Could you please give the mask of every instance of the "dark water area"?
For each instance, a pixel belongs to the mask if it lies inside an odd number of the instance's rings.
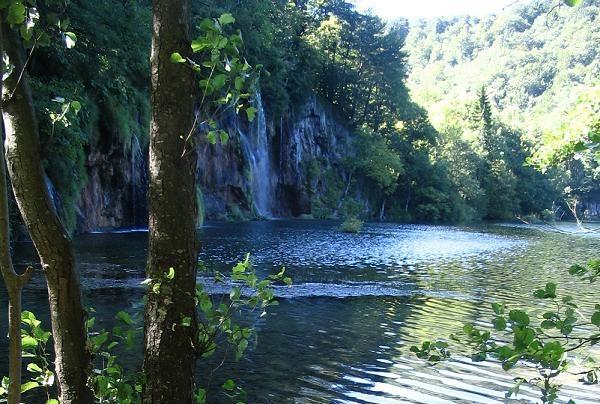
[[[293,287],[278,286],[274,289],[280,304],[270,309],[265,319],[254,313],[244,313],[244,320],[258,328],[258,338],[239,362],[227,361],[215,370],[208,366],[199,368],[200,383],[209,381],[215,393],[209,401],[215,403],[227,402],[215,391],[225,379],[232,377],[247,391],[246,403],[538,403],[537,391],[523,387],[517,399],[505,400],[504,395],[516,374],[506,374],[496,362],[472,363],[460,349],[451,360],[433,367],[417,359],[409,351],[410,346],[426,339],[444,338],[460,330],[464,322],[486,323],[492,317],[490,303],[501,301],[515,308],[538,304],[530,292],[550,281],[560,282],[561,292],[573,294],[585,315],[600,300],[597,286],[581,283],[567,274],[567,268],[574,262],[582,263],[598,256],[599,235],[571,235],[545,231],[525,226],[502,226],[460,227],[383,224],[367,224],[361,234],[343,234],[335,222],[275,221],[241,223],[210,223],[201,229],[202,251],[200,258],[208,268],[225,272],[250,252],[255,269],[262,275],[278,272],[282,265],[294,280]],[[75,243],[87,305],[94,307],[100,323],[110,324],[112,316],[119,310],[140,310],[148,233],[141,231],[81,235]],[[44,316],[47,312],[43,279],[39,275],[24,291],[24,306]],[[579,404],[600,402],[600,389],[596,386],[583,386],[574,379],[565,381],[564,391]],[[15,262],[21,266],[36,263],[30,243],[15,246]],[[215,286],[205,274],[198,279],[216,294],[227,293],[227,285]],[[5,308],[0,319],[2,334],[6,335]],[[6,308],[6,298],[2,288],[0,304]],[[2,340],[0,358],[5,357],[6,345]],[[131,362],[139,361],[139,353],[131,357]]]

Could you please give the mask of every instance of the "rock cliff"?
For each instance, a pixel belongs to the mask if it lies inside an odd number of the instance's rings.
[[[351,153],[351,134],[335,117],[332,112],[314,97],[310,97],[306,103],[276,122],[267,117],[259,97],[257,102],[258,114],[252,123],[235,116],[224,119],[223,126],[230,136],[227,143],[210,144],[203,135],[197,141],[199,158],[198,169],[198,194],[204,207],[205,218],[221,220],[257,218],[287,217],[313,214],[314,202],[328,187],[325,171],[338,178],[344,178],[343,159]],[[146,191],[147,187],[147,147],[142,146],[134,135],[128,145],[109,130],[101,130],[90,143],[87,158],[88,181],[78,205],[78,231],[84,232],[115,227],[137,227],[147,225]]]

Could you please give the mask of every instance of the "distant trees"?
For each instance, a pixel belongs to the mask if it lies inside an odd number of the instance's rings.
[[[407,36],[407,47],[410,51],[411,74],[409,81],[413,96],[428,110],[435,127],[441,131],[443,140],[460,137],[475,147],[477,154],[484,153],[490,157],[486,167],[479,170],[479,178],[487,184],[482,190],[486,196],[495,190],[497,195],[510,195],[504,200],[497,200],[498,207],[489,206],[484,215],[490,217],[504,216],[499,213],[538,211],[543,204],[548,208],[554,203],[561,205],[563,190],[568,189],[566,196],[582,201],[594,196],[597,191],[592,171],[588,169],[585,175],[579,175],[583,166],[592,167],[585,159],[574,160],[569,164],[545,172],[546,179],[523,164],[531,152],[547,150],[560,138],[572,138],[573,123],[587,121],[572,113],[577,109],[578,97],[598,85],[593,72],[597,70],[595,59],[589,58],[600,33],[594,21],[599,14],[598,4],[584,1],[577,9],[562,6],[562,1],[531,4],[523,2],[496,17],[491,16],[480,19],[458,18],[414,24]],[[477,105],[470,105],[468,115],[461,115],[467,100],[474,100],[484,84],[488,100],[493,112],[492,132],[485,130],[472,120]],[[454,39],[469,31],[474,51],[471,58],[456,58],[461,46]],[[509,193],[498,192],[499,188],[505,190],[516,189],[516,199]],[[474,141],[477,130],[484,145]],[[423,54],[423,48],[432,48],[431,54]],[[456,120],[456,113],[470,120]],[[444,30],[435,29],[442,24]],[[579,180],[585,178],[586,186]],[[481,175],[485,170],[490,175]]]

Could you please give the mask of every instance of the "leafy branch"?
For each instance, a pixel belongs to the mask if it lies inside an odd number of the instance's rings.
[[[532,317],[527,311],[519,309],[510,310],[505,304],[497,303],[492,304],[494,316],[491,320],[491,327],[480,328],[470,323],[464,324],[461,332],[450,336],[450,340],[472,348],[472,361],[498,360],[505,371],[520,367],[533,369],[537,372],[537,376],[527,378],[519,377],[514,379],[515,385],[507,391],[506,398],[518,394],[520,386],[524,384],[535,386],[540,389],[542,402],[552,404],[557,400],[560,389],[557,379],[563,373],[585,376],[580,381],[589,384],[597,384],[600,368],[584,355],[582,362],[587,368],[583,371],[570,372],[570,367],[574,366],[575,359],[582,356],[582,350],[600,343],[600,304],[596,304],[593,312],[589,318],[580,313],[573,297],[569,295],[559,297],[556,283],[549,282],[545,286],[534,291],[533,296],[538,299],[553,302],[553,309],[544,312],[536,324],[532,321]],[[419,358],[434,363],[449,359],[451,355],[449,342],[442,340],[425,341],[419,346],[413,346],[409,349]],[[573,265],[568,272],[584,281],[595,282],[600,274],[600,260],[593,260],[584,265]],[[573,399],[568,402],[574,404]]]
[[[198,28],[200,35],[191,42],[192,57],[184,57],[180,52],[174,52],[171,56],[171,62],[187,65],[196,72],[201,93],[200,106],[193,125],[186,137],[185,144],[189,143],[197,126],[208,126],[207,137],[210,143],[215,144],[218,138],[223,144],[228,141],[229,135],[224,129],[218,129],[217,121],[228,111],[232,109],[236,113],[244,111],[249,122],[254,119],[257,109],[251,105],[251,98],[256,84],[257,72],[242,56],[243,42],[240,31],[231,34],[227,33],[227,28],[235,22],[235,18],[228,13],[214,19],[203,19],[200,23]],[[188,152],[187,147],[183,154]]]

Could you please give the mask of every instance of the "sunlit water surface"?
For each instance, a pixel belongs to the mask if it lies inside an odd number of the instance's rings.
[[[280,304],[270,309],[265,319],[248,312],[245,320],[258,328],[258,338],[240,362],[227,361],[214,372],[207,367],[199,369],[202,383],[209,381],[213,392],[210,403],[227,402],[217,388],[227,377],[235,378],[247,392],[246,403],[528,403],[539,402],[537,391],[523,387],[517,399],[507,399],[504,395],[516,374],[505,374],[496,362],[472,363],[460,347],[450,361],[432,367],[415,358],[409,351],[410,346],[426,339],[444,338],[461,329],[464,322],[486,323],[491,317],[490,302],[502,301],[515,308],[540,303],[531,296],[531,290],[550,281],[559,281],[564,293],[573,294],[588,314],[599,299],[597,287],[573,280],[566,271],[571,264],[597,257],[599,236],[568,235],[520,226],[491,226],[470,228],[384,224],[367,224],[361,234],[343,234],[335,222],[270,221],[242,223],[210,223],[201,230],[203,245],[201,259],[209,269],[225,271],[250,252],[255,269],[263,275],[276,272],[283,266],[295,282],[292,287],[276,286]],[[147,233],[142,231],[81,235],[76,245],[88,305],[96,308],[99,319],[110,319],[118,310],[139,308],[143,290],[141,285],[146,254]],[[600,403],[600,389],[595,386],[584,386],[572,378],[565,381],[563,403],[572,398],[578,403]],[[27,308],[44,313],[45,295],[43,280],[37,277],[25,292],[24,301]],[[31,244],[18,244],[16,249],[18,265],[35,264]],[[215,293],[227,293],[227,285],[214,285],[208,276],[202,275],[198,279]],[[139,354],[130,361],[139,361]]]

